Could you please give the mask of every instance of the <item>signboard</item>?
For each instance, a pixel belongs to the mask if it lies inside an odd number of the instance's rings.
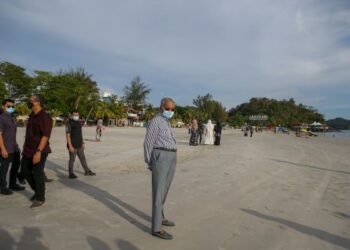
[[[266,115],[250,115],[249,118],[250,121],[264,121],[268,120],[268,116]]]

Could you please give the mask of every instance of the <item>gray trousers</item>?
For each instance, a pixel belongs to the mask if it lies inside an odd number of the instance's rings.
[[[175,172],[177,154],[174,152],[165,151],[157,149],[154,149],[152,153],[151,160],[150,168],[152,172],[152,232],[160,232],[162,223],[164,216],[163,207],[173,179]]]
[[[74,164],[77,154],[85,173],[90,171],[90,169],[88,167],[85,156],[83,147],[82,147],[74,150],[74,153],[69,152],[69,173],[73,173]]]

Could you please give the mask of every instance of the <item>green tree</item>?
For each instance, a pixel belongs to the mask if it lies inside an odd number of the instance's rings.
[[[5,85],[6,91],[2,92],[10,98],[22,101],[26,99],[33,91],[33,86],[31,81],[31,77],[25,73],[25,69],[9,62],[0,62],[0,89]]]
[[[140,77],[138,76],[137,76],[131,81],[130,86],[125,86],[124,91],[125,97],[124,97],[127,104],[134,109],[139,111],[143,109],[141,108],[145,103],[148,95],[150,94],[151,90],[144,82],[142,82]]]

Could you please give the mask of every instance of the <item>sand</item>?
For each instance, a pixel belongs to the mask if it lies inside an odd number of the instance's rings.
[[[75,162],[78,180],[67,179],[67,168],[68,156],[65,145],[64,128],[55,128],[51,140],[53,152],[47,160],[47,176],[54,178],[54,182],[47,184],[47,201],[43,207],[35,210],[29,209],[30,203],[28,199],[33,193],[28,189],[8,197],[0,196],[0,250],[15,249],[35,250],[48,249],[92,249],[96,250],[119,249],[125,250],[148,249],[199,249],[218,250],[281,249],[350,249],[350,140],[327,138],[298,138],[293,135],[275,135],[271,133],[256,134],[251,138],[246,138],[238,130],[224,130],[221,147],[209,146],[189,147],[187,129],[175,129],[179,149],[177,171],[166,205],[167,217],[176,222],[176,227],[167,230],[175,236],[173,241],[164,241],[150,235],[151,193],[151,176],[143,161],[143,141],[145,130],[141,128],[107,128],[100,143],[94,141],[94,128],[84,128],[84,135],[87,140],[86,153],[89,165],[98,175],[94,177],[84,177],[79,161]],[[18,138],[21,146],[23,142],[24,129],[20,128]]]

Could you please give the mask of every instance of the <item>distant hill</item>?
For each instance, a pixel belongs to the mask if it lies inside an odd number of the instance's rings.
[[[349,120],[342,118],[334,118],[336,119],[331,119],[326,121],[326,124],[333,128],[340,130],[349,130],[350,128],[350,120]]]

